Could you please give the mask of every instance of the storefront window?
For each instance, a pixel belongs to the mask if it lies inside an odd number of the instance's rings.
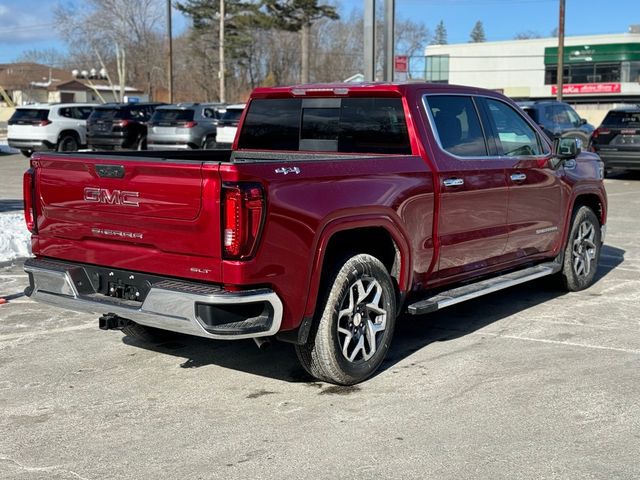
[[[449,55],[438,55],[434,56],[426,56],[426,68],[425,77],[427,81],[437,83],[448,83],[449,77]]]

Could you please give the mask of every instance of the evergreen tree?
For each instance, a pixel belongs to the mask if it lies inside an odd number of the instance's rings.
[[[335,20],[340,19],[335,7],[326,5],[319,5],[319,0],[262,0],[267,13],[271,19],[273,26],[282,30],[301,33],[301,83],[308,83],[310,79],[309,71],[310,53],[310,31],[313,24],[318,20],[325,18]]]
[[[486,41],[486,37],[484,29],[483,24],[479,19],[475,24],[470,34],[470,43],[480,43]]]
[[[436,27],[434,37],[431,43],[433,45],[444,45],[448,44],[447,35],[447,31],[445,26],[443,20],[441,20]]]

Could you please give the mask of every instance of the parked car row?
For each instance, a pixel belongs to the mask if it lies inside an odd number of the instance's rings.
[[[640,170],[640,105],[631,105],[618,108],[609,111],[598,128],[594,128],[569,105],[558,101],[531,101],[517,103],[540,127],[543,131],[552,141],[559,138],[575,138],[580,139],[583,145],[593,152],[599,155],[605,166],[605,172],[609,172],[613,169]]]
[[[171,150],[229,148],[233,142],[244,104],[226,105],[219,103],[184,103],[173,105],[158,103],[110,103],[102,105],[86,104],[40,104],[18,107],[8,122],[8,142],[10,146],[19,150],[27,157],[35,151],[54,151],[67,152],[81,149],[98,150]]]

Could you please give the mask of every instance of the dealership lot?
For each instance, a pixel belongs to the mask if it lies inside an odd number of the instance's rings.
[[[156,345],[140,344],[117,333],[99,331],[96,317],[38,305],[21,295],[27,281],[19,261],[0,266],[0,296],[10,300],[0,307],[0,461],[0,478],[18,479],[195,478],[564,478],[637,478],[640,474],[640,405],[640,322],[640,174],[619,174],[606,181],[610,204],[608,231],[598,282],[587,291],[562,295],[544,279],[466,303],[417,320],[407,317],[400,323],[390,355],[378,376],[350,389],[313,382],[298,365],[291,346],[280,343],[260,352],[252,341],[218,342],[177,335],[172,341]],[[28,163],[22,156],[0,156],[0,215],[20,207],[22,173]]]

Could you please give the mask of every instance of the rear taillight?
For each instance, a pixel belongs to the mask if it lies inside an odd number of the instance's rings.
[[[46,126],[52,123],[51,122],[50,120],[42,120],[37,123],[37,126]]]
[[[30,168],[24,173],[23,180],[23,187],[24,209],[25,220],[27,228],[31,233],[37,233],[35,206],[35,172],[34,168]]]
[[[223,184],[222,224],[223,228],[223,248],[224,258],[238,260],[250,258],[254,255],[257,246],[263,223],[265,211],[265,199],[264,192],[261,186],[256,184]]]
[[[185,122],[183,126],[185,128],[192,128],[196,126],[197,124],[197,122],[195,121],[187,121],[189,122]]]
[[[116,123],[115,122],[115,126],[117,126],[123,128],[129,125],[130,121],[128,120],[122,120]]]
[[[608,129],[605,129],[601,127],[599,128],[597,128],[592,134],[592,140],[597,139],[598,139],[600,135],[607,135],[611,133],[612,132]]]

